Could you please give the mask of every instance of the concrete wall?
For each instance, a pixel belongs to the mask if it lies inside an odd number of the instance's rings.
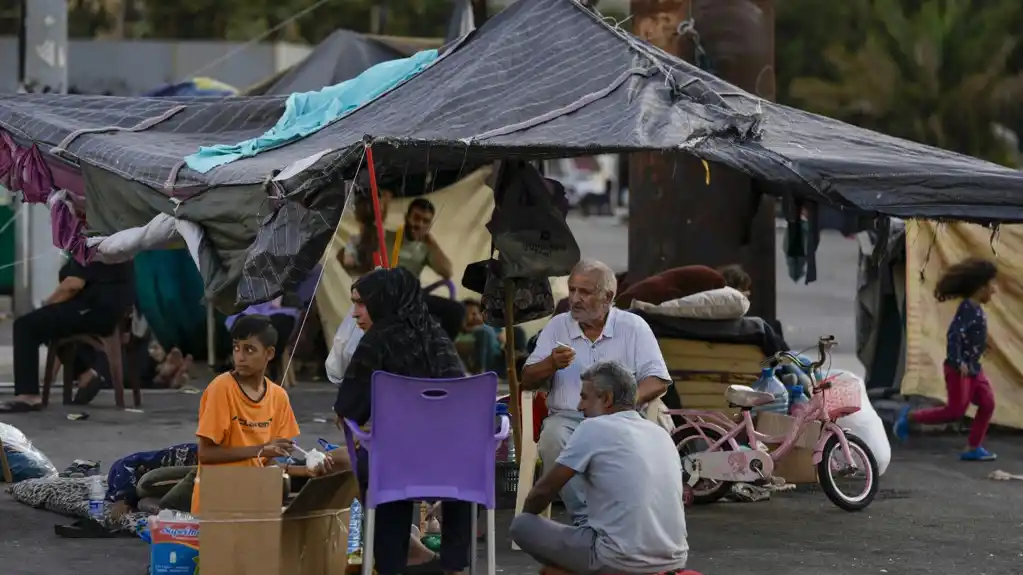
[[[141,93],[164,84],[183,80],[194,75],[211,77],[241,89],[249,86],[301,60],[311,51],[310,47],[284,43],[243,45],[239,43],[195,41],[191,42],[128,40],[122,41],[70,40],[68,51],[68,84],[78,90],[90,93],[109,92],[116,95],[132,95]],[[0,93],[16,91],[17,86],[18,54],[16,37],[0,36]]]

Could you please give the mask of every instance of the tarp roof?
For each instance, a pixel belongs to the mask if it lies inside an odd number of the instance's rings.
[[[283,97],[165,99],[37,95],[0,96],[0,125],[21,138],[55,146],[76,131],[114,126],[125,129],[180,108],[167,119],[141,132],[81,133],[67,144],[65,154],[158,188],[257,183],[291,163],[326,150],[333,150],[299,178],[318,178],[322,171],[353,166],[359,159],[351,154],[367,134],[376,140],[377,160],[402,172],[466,166],[512,155],[537,158],[648,150],[679,150],[744,171],[752,176],[818,200],[895,216],[953,218],[983,221],[1023,221],[1023,173],[961,155],[883,135],[757,98],[604,22],[572,0],[518,0],[460,43],[451,46],[431,68],[321,131],[289,145],[200,174],[181,167],[182,158],[202,145],[237,142],[263,134],[283,113]]]
[[[991,221],[1023,221],[1023,173],[976,159],[875,133],[757,98],[606,23],[572,0],[519,0],[464,39],[445,48],[440,59],[417,76],[316,133],[291,144],[199,174],[184,167],[182,159],[202,145],[231,144],[261,135],[281,117],[285,97],[170,99],[37,95],[0,96],[0,125],[19,140],[39,142],[44,151],[64,141],[62,157],[91,164],[155,188],[202,188],[263,182],[272,172],[314,156],[318,158],[287,181],[288,205],[301,206],[302,219],[289,220],[291,211],[281,209],[265,222],[246,263],[246,277],[264,284],[250,293],[239,287],[241,299],[272,297],[282,284],[300,280],[305,272],[296,261],[316,262],[323,247],[322,238],[295,239],[302,222],[319,215],[325,230],[335,225],[344,192],[319,193],[342,172],[350,175],[361,160],[364,136],[371,137],[380,170],[403,173],[466,168],[509,156],[534,159],[649,150],[686,152],[739,170],[769,183],[769,189],[790,191],[810,199],[887,215]],[[274,253],[283,244],[291,253]]]

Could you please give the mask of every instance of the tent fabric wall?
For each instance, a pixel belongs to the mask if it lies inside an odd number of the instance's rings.
[[[441,247],[451,260],[455,271],[455,281],[458,299],[471,298],[479,299],[480,295],[461,287],[461,275],[466,265],[489,257],[491,242],[490,234],[486,227],[494,207],[493,191],[486,183],[492,169],[488,167],[476,171],[449,187],[421,196],[432,201],[438,211],[431,231]],[[336,254],[358,230],[353,209],[348,208],[324,256],[323,275],[317,292],[316,301],[324,333],[329,348],[334,334],[351,305],[350,292],[352,279],[336,260]],[[390,204],[385,225],[386,229],[397,229],[412,198],[395,198]],[[566,278],[552,279],[552,286],[556,299],[567,295]],[[528,335],[538,330],[547,320],[543,319],[522,325]],[[436,281],[440,278],[430,270],[425,270],[421,278],[425,286]]]
[[[982,360],[985,372],[992,385],[996,397],[995,423],[1015,428],[1023,428],[1023,287],[1017,279],[1023,274],[1023,225],[1002,226],[994,238],[989,228],[971,224],[942,224],[924,221],[907,221],[907,266],[906,273],[907,341],[906,366],[901,388],[904,395],[920,395],[944,401],[947,397],[942,371],[946,345],[946,331],[957,306],[957,301],[938,303],[933,294],[935,285],[943,271],[950,265],[969,257],[983,257],[995,260],[999,266],[998,292],[985,308],[988,320],[988,350]]]

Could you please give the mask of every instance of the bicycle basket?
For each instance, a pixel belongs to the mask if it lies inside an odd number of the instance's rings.
[[[845,373],[839,373],[824,380],[821,385],[823,397],[824,410],[832,420],[858,412],[861,408],[861,395],[860,384],[855,377]]]

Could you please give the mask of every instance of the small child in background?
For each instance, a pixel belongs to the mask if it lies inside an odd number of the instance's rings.
[[[944,374],[948,398],[945,406],[911,412],[908,406],[903,408],[896,417],[893,429],[894,435],[904,441],[908,436],[910,422],[924,424],[939,424],[955,422],[964,416],[970,403],[978,406],[969,436],[967,450],[960,454],[960,459],[967,461],[993,461],[997,456],[984,448],[983,444],[995,406],[993,390],[983,372],[980,360],[987,344],[987,324],[982,305],[990,301],[996,290],[995,283],[998,271],[994,263],[984,259],[972,258],[953,265],[941,278],[935,289],[935,297],[940,301],[962,299],[947,332],[947,351],[944,367]]]

